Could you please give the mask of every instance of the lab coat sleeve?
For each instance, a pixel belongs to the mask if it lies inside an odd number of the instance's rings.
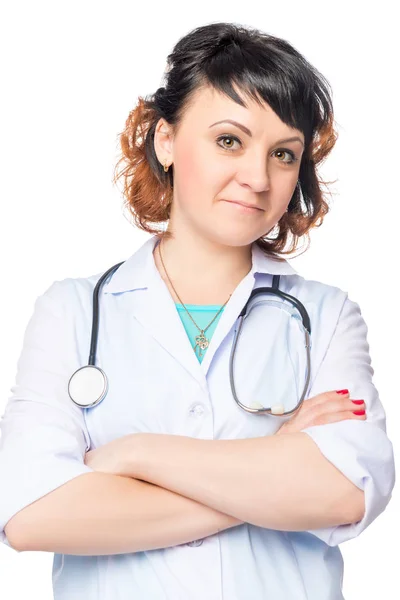
[[[81,409],[70,400],[67,388],[69,378],[76,369],[80,367],[76,345],[74,318],[73,279],[66,279],[62,281],[55,281],[35,302],[34,309],[26,328],[21,352],[17,365],[17,373],[11,396],[8,400],[0,422],[0,541],[13,549],[4,531],[5,524],[20,510],[77,476],[94,470],[84,464],[85,453],[90,447],[90,440]]]
[[[334,546],[356,537],[384,510],[391,498],[395,480],[395,468],[392,444],[386,433],[386,415],[373,381],[374,370],[371,365],[367,335],[368,330],[358,304],[349,299],[347,293],[343,293],[345,297],[328,347],[311,384],[307,397],[309,398],[323,392],[347,388],[351,399],[364,399],[366,411],[366,421],[348,419],[336,422],[308,427],[302,430],[313,439],[324,456],[365,494],[365,512],[363,518],[358,522],[308,531],[330,546]]]

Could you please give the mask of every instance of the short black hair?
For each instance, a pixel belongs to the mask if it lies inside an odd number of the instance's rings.
[[[168,220],[173,186],[173,167],[165,172],[157,157],[154,146],[154,134],[157,123],[162,117],[174,128],[178,128],[185,111],[199,89],[209,86],[226,95],[241,106],[246,106],[245,99],[236,92],[235,87],[257,102],[266,102],[285,124],[302,132],[305,142],[299,173],[299,181],[286,212],[279,221],[275,237],[263,237],[256,241],[265,252],[288,254],[294,251],[301,236],[306,235],[309,241],[308,232],[312,227],[320,225],[329,208],[324,196],[316,168],[328,155],[336,142],[337,134],[335,129],[330,84],[288,41],[253,28],[232,23],[216,22],[195,28],[177,42],[168,57],[163,83],[152,96],[140,100],[136,109],[131,112],[126,122],[126,128],[121,134],[122,157],[116,167],[124,161],[125,167],[115,180],[124,175],[126,203],[138,226],[151,233],[160,233],[148,224]],[[290,247],[285,250],[289,236],[293,238]]]

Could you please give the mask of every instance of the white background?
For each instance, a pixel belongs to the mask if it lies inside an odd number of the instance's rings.
[[[374,379],[387,414],[387,429],[398,459],[399,383],[399,328],[397,255],[399,240],[399,118],[399,56],[394,2],[380,1],[374,9],[366,2],[241,2],[223,1],[190,5],[178,1],[142,3],[123,1],[9,1],[2,4],[0,39],[2,60],[1,127],[1,336],[0,411],[4,409],[14,378],[24,332],[36,299],[54,281],[69,277],[88,277],[128,258],[149,236],[133,227],[123,213],[121,192],[112,184],[112,174],[118,153],[118,135],[138,97],[153,93],[160,84],[167,56],[178,39],[195,27],[220,20],[253,26],[291,42],[331,83],[339,141],[320,172],[323,179],[333,181],[330,213],[321,228],[313,230],[310,249],[291,263],[305,277],[341,287],[360,305],[368,327]],[[346,600],[400,597],[396,540],[399,530],[399,497],[396,487],[387,510],[359,537],[340,546],[346,564],[343,589]],[[19,554],[4,545],[0,547],[0,595],[8,600],[24,598],[50,600],[52,553],[26,552]]]

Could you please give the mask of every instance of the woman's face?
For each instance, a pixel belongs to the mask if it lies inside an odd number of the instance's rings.
[[[162,163],[167,159],[167,164],[173,163],[174,177],[174,186],[169,229],[178,232],[183,227],[218,244],[237,246],[247,245],[271,231],[286,210],[297,184],[305,136],[299,131],[284,124],[267,104],[259,105],[253,100],[246,99],[247,109],[209,87],[198,92],[194,102],[187,110],[174,138],[166,138],[160,135],[156,149]],[[246,210],[231,201],[247,203],[256,206],[259,210]],[[160,120],[156,129],[166,131],[167,122]],[[226,122],[215,124],[226,119],[235,120],[238,125]],[[281,141],[293,137],[300,139],[290,141]]]

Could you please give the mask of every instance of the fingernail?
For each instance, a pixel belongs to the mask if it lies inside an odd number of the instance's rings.
[[[357,411],[353,411],[353,413],[357,415],[361,415],[365,414],[365,410],[359,410]]]
[[[364,400],[352,400],[353,403],[358,404],[363,404],[364,402]]]
[[[341,394],[345,394],[349,393],[349,390],[347,389],[342,389],[344,390],[340,390],[336,391],[336,393]]]

